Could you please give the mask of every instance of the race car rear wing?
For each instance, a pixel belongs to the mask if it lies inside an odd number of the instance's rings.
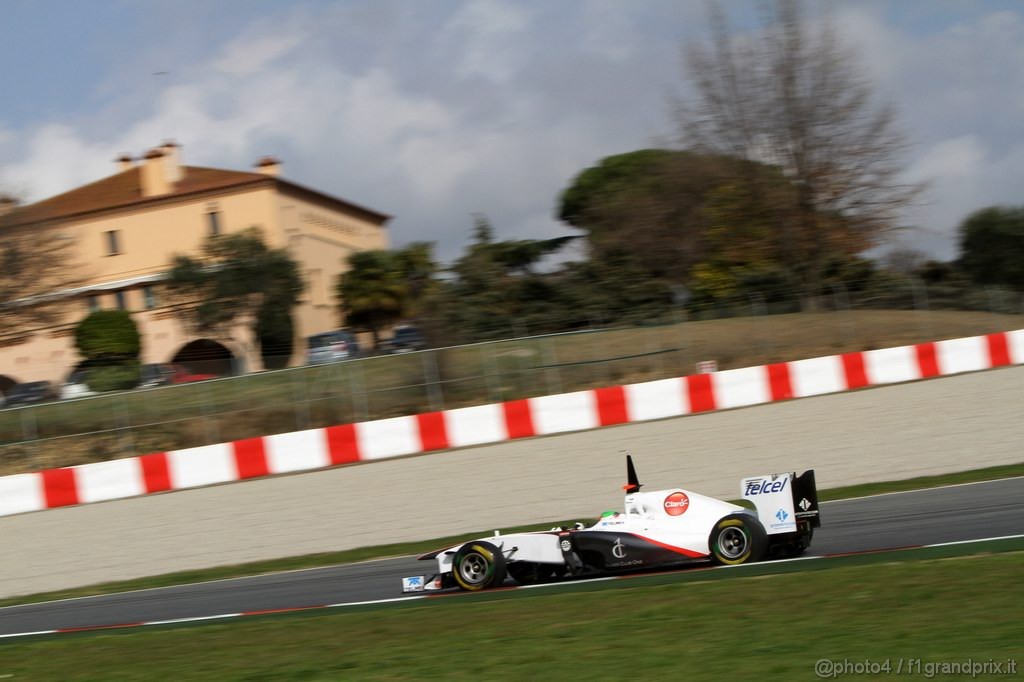
[[[769,535],[794,532],[798,532],[798,522],[808,522],[812,528],[820,527],[820,517],[814,470],[809,470],[798,476],[794,473],[775,474],[745,478],[741,483],[742,499],[749,500],[754,504],[760,521]]]
[[[793,498],[795,509],[795,514],[798,520],[809,520],[812,528],[818,528],[821,524],[818,497],[815,479],[815,473],[812,469],[793,479]]]

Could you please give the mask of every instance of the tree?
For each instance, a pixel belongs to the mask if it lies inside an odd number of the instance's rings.
[[[17,207],[17,200],[0,192],[0,317],[6,330],[12,331],[34,326],[49,325],[63,321],[65,305],[72,299],[67,293],[83,285],[81,266],[74,259],[75,242],[71,235],[60,232],[58,227],[47,226],[41,216],[36,213],[30,222]]]
[[[648,277],[663,278],[681,283],[689,277],[690,269],[704,258],[703,237],[706,222],[703,211],[708,194],[720,181],[722,160],[707,156],[661,149],[644,149],[603,158],[597,165],[580,172],[561,196],[557,213],[560,220],[586,232],[591,259],[621,262],[628,260],[647,272]]]
[[[75,330],[76,346],[84,361],[79,367],[89,370],[86,381],[91,389],[97,391],[122,390],[133,388],[138,384],[140,371],[139,357],[141,349],[141,338],[135,323],[128,311],[118,310],[96,310],[81,321]]]
[[[839,39],[829,19],[812,22],[805,17],[799,0],[776,0],[767,5],[766,18],[759,32],[735,36],[719,5],[711,5],[711,45],[693,43],[686,52],[686,66],[693,89],[692,98],[680,102],[677,111],[682,145],[698,152],[775,165],[787,181],[788,192],[772,192],[773,222],[783,245],[787,265],[814,297],[821,289],[825,267],[833,252],[858,253],[876,244],[894,225],[899,213],[921,189],[900,180],[905,140],[896,128],[894,112],[890,106],[876,104],[872,88],[861,73],[855,53]],[[755,166],[733,166],[736,180],[758,190],[765,188],[764,177],[754,173]]]
[[[405,318],[414,317],[420,313],[421,302],[427,297],[434,285],[433,276],[437,269],[432,257],[432,245],[425,243],[414,243],[400,250],[373,250],[354,253],[349,258],[349,270],[340,276],[336,287],[341,314],[347,325],[368,330],[373,336],[375,348],[379,343],[381,331]]]
[[[926,255],[919,250],[907,247],[896,247],[884,254],[882,258],[882,263],[886,270],[901,275],[915,275],[924,265],[927,260]]]
[[[450,268],[452,278],[445,286],[437,305],[449,338],[458,338],[465,342],[502,338],[541,331],[554,331],[567,325],[567,314],[556,274],[536,272],[538,265],[548,256],[555,253],[577,237],[572,236],[541,240],[495,240],[493,229],[486,217],[477,214],[473,231],[474,240]]]
[[[294,323],[290,313],[291,305],[287,298],[269,294],[258,309],[255,330],[256,337],[260,346],[265,369],[280,369],[286,367],[293,351],[294,343]]]
[[[576,328],[594,325],[601,326],[612,323],[640,323],[662,317],[673,307],[672,289],[666,281],[654,278],[623,253],[619,252],[604,258],[592,258],[585,261],[567,264],[564,272],[556,276],[556,289],[561,297],[563,328]]]
[[[259,230],[252,228],[243,232],[209,237],[204,244],[202,256],[198,258],[182,255],[174,256],[168,282],[169,293],[183,320],[197,333],[227,335],[234,324],[246,324],[258,344],[266,366],[276,366],[286,362],[292,351],[291,312],[304,288],[298,266],[285,249],[271,249],[266,246]]]
[[[980,210],[967,217],[959,227],[960,243],[960,266],[975,282],[985,285],[1001,285],[1024,290],[1024,206],[1018,207],[991,207]]]
[[[659,280],[663,288],[684,285],[702,302],[733,296],[769,282],[773,290],[792,290],[798,286],[790,270],[792,259],[777,227],[778,206],[791,190],[790,184],[777,167],[754,161],[683,151],[647,149],[605,158],[599,164],[580,173],[562,195],[558,217],[587,232],[591,259],[626,267],[631,275]]]

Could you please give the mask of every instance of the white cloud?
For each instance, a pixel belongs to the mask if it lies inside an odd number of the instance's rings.
[[[238,39],[230,45],[213,65],[214,69],[230,75],[246,76],[258,73],[296,48],[302,41],[302,37],[297,31],[283,34],[275,32],[271,35],[257,35],[250,39]]]
[[[703,23],[703,10],[669,0],[536,3],[469,0],[448,13],[377,0],[371,13],[340,4],[316,12],[306,7],[275,22],[246,22],[216,54],[196,58],[185,49],[165,61],[176,63],[174,79],[152,95],[113,88],[96,122],[72,117],[16,128],[0,119],[0,187],[27,187],[36,200],[114,172],[113,157],[126,150],[137,154],[171,136],[184,145],[185,163],[242,169],[267,152],[283,157],[285,177],[396,215],[393,241],[437,240],[446,259],[458,254],[470,229],[470,212],[486,211],[502,235],[551,236],[569,231],[551,218],[557,197],[573,175],[602,157],[650,145],[654,136],[671,133],[665,93],[680,80],[678,35]],[[836,24],[856,44],[881,92],[895,101],[914,146],[907,177],[933,179],[926,201],[909,219],[933,230],[939,256],[952,256],[952,229],[969,212],[988,203],[1017,202],[1024,169],[1024,146],[1018,121],[1024,120],[1024,21],[1019,14],[978,11],[974,17],[950,28],[910,34],[889,24],[876,4],[840,5]]]
[[[529,39],[522,40],[521,35],[530,23],[530,13],[524,6],[500,0],[472,0],[457,11],[449,20],[441,33],[440,42],[459,53],[457,72],[462,77],[478,76],[499,81],[507,79],[514,72],[521,58],[529,49]]]
[[[966,178],[972,178],[982,171],[986,156],[984,145],[975,135],[966,135],[939,142],[934,145],[918,158],[908,171],[908,175],[923,180],[962,181]]]
[[[906,177],[930,182],[920,204],[909,212],[908,222],[924,229],[921,246],[940,258],[956,257],[955,228],[967,214],[992,203],[1021,203],[1014,195],[1024,172],[1019,121],[1024,117],[1024,20],[1019,13],[981,10],[978,14],[958,23],[927,31],[900,30],[885,23],[880,5],[857,4],[838,13],[837,22],[844,35],[856,46],[881,94],[898,106],[901,124],[914,148]]]
[[[446,25],[449,36],[459,30],[469,50],[446,49],[432,58],[462,74],[442,90],[427,89],[399,81],[400,71],[375,67],[351,70],[319,40],[331,29],[314,20],[291,23],[284,35],[274,27],[247,28],[204,63],[187,64],[181,71],[194,75],[160,91],[146,115],[128,120],[107,136],[94,137],[85,125],[50,125],[16,131],[25,141],[16,161],[4,167],[7,175],[28,180],[35,200],[115,172],[111,159],[123,150],[138,154],[169,137],[184,145],[184,163],[243,169],[264,153],[272,153],[285,159],[285,176],[398,216],[391,230],[397,244],[415,239],[439,240],[443,258],[453,258],[465,242],[472,211],[488,212],[502,236],[563,234],[567,230],[551,218],[556,195],[576,172],[605,155],[646,145],[644,129],[631,142],[612,132],[619,123],[584,104],[553,102],[543,90],[491,91],[494,106],[482,113],[480,88],[469,84],[466,97],[453,87],[487,78],[507,78],[518,71],[514,36],[526,30],[530,15],[515,5],[480,0],[463,6]]]

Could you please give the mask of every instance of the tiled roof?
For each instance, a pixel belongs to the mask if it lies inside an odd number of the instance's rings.
[[[262,184],[272,185],[277,182],[275,178],[263,174],[190,166],[183,166],[184,178],[174,185],[172,193],[144,198],[141,191],[141,167],[136,167],[39,202],[15,209],[6,218],[7,225],[18,225],[65,218],[94,212],[126,207],[147,202],[162,201],[176,197],[251,184]]]

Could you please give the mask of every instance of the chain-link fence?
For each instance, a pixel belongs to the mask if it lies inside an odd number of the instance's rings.
[[[691,374],[698,362],[713,361],[722,369],[1024,328],[1024,295],[1017,291],[929,286],[915,279],[880,290],[861,291],[839,284],[811,304],[801,295],[751,294],[712,303],[666,310],[663,316],[642,325],[615,327],[594,324],[588,329],[381,356],[55,402],[0,411],[0,474],[111,459],[304,429]]]

